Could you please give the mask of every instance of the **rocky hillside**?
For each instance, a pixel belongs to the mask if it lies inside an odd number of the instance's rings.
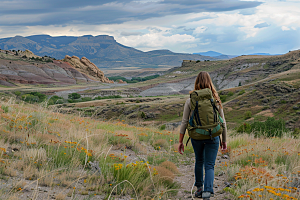
[[[48,35],[37,35],[33,36],[25,37],[18,36],[10,38],[6,38],[0,39],[0,49],[19,50],[23,50],[28,49],[37,55],[41,56],[48,55],[57,59],[63,59],[67,55],[75,55],[88,58],[100,68],[132,67],[149,68],[156,68],[162,66],[180,66],[182,61],[186,59],[191,60],[216,60],[216,58],[205,56],[189,54],[176,53],[166,50],[162,50],[143,52],[133,48],[125,46],[119,43],[111,36],[104,35],[94,36],[89,35],[80,37],[63,36],[59,37],[52,37]]]
[[[269,77],[275,76],[293,69],[300,69],[300,50],[296,50],[283,55],[271,56],[256,55],[242,56],[227,60],[212,61],[200,62],[188,60],[184,60],[181,67],[171,69],[164,75],[156,79],[137,85],[135,87],[142,89],[141,96],[152,96],[176,94],[186,94],[193,89],[196,76],[200,71],[208,71],[214,83],[218,90],[222,90],[246,85],[261,81]]]
[[[286,127],[298,131],[300,126],[300,51],[293,51],[284,55],[276,56],[243,56],[225,61],[194,62],[184,61],[182,67],[176,68],[159,78],[136,84],[126,85],[121,88],[115,88],[116,91],[131,91],[133,96],[143,96],[133,99],[133,105],[125,99],[112,101],[105,103],[103,101],[69,105],[76,108],[71,110],[76,112],[77,106],[82,108],[81,112],[89,115],[100,116],[107,119],[120,117],[120,113],[130,119],[140,118],[147,122],[151,121],[176,123],[181,121],[182,113],[182,106],[188,96],[188,92],[193,90],[195,78],[199,71],[209,71],[222,99],[229,127],[237,127],[246,122],[257,121],[263,121],[270,117],[275,117],[275,119],[283,119],[286,123]],[[160,100],[150,101],[148,96],[166,96],[173,95]],[[93,96],[103,94],[104,90],[93,90]],[[89,95],[86,90],[82,95]]]
[[[58,85],[65,85],[81,83],[94,82],[102,82],[107,83],[112,82],[105,77],[102,71],[86,58],[79,59],[78,57],[74,56],[73,57],[67,56],[64,60],[60,61],[47,56],[42,57],[34,55],[30,50],[22,51],[16,51],[0,50],[0,85],[9,86],[14,86],[19,83],[22,84],[35,84]]]

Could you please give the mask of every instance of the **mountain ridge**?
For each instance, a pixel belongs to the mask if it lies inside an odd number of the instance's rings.
[[[23,51],[27,49],[39,56],[43,56],[45,55],[53,57],[57,59],[63,59],[67,55],[75,55],[79,57],[86,57],[100,68],[136,67],[143,68],[158,68],[163,65],[172,67],[181,65],[182,60],[218,60],[216,58],[205,56],[181,53],[175,53],[169,50],[157,50],[146,52],[141,51],[132,47],[129,47],[119,43],[115,40],[113,36],[103,35],[94,36],[88,35],[78,37],[74,36],[60,36],[54,37],[47,35],[35,35],[26,37],[18,36],[0,39],[0,49],[17,50],[21,50]]]
[[[200,55],[213,57],[221,60],[225,59],[229,59],[234,58],[242,55],[228,55],[224,54],[214,51],[205,51],[207,52],[192,53],[195,54]],[[245,54],[248,55],[254,55],[271,56],[281,55],[283,54],[278,54],[262,53],[252,53],[250,54]]]

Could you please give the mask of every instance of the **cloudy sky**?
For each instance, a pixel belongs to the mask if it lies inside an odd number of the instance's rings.
[[[184,52],[189,53],[202,52],[211,50],[232,55],[242,54],[261,53],[281,54],[293,50],[300,49],[300,0],[119,0],[113,1],[101,0],[5,0],[0,0],[0,38],[12,37],[16,35],[27,36],[31,35],[46,34],[53,36],[112,35],[119,43],[145,51],[157,49],[168,49],[175,52]]]

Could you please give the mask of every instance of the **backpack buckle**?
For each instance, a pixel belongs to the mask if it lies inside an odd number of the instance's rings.
[[[212,134],[212,130],[210,129],[208,129],[210,136],[211,140],[213,140]]]

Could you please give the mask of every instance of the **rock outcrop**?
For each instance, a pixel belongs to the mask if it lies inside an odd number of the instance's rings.
[[[89,76],[93,79],[97,81],[100,81],[106,83],[113,83],[113,81],[110,81],[106,76],[105,78],[104,74],[98,67],[85,57],[80,58],[76,56],[69,57],[71,56],[66,55],[63,61],[67,62],[74,67],[75,67],[76,70],[80,71],[80,72]]]
[[[18,51],[18,54],[21,56],[26,56],[28,58],[33,58],[31,57],[36,58],[41,58],[41,57],[36,55],[32,52],[31,51],[26,49],[25,51]]]
[[[126,84],[127,82],[120,79],[121,80],[117,80],[118,83],[122,84]]]

